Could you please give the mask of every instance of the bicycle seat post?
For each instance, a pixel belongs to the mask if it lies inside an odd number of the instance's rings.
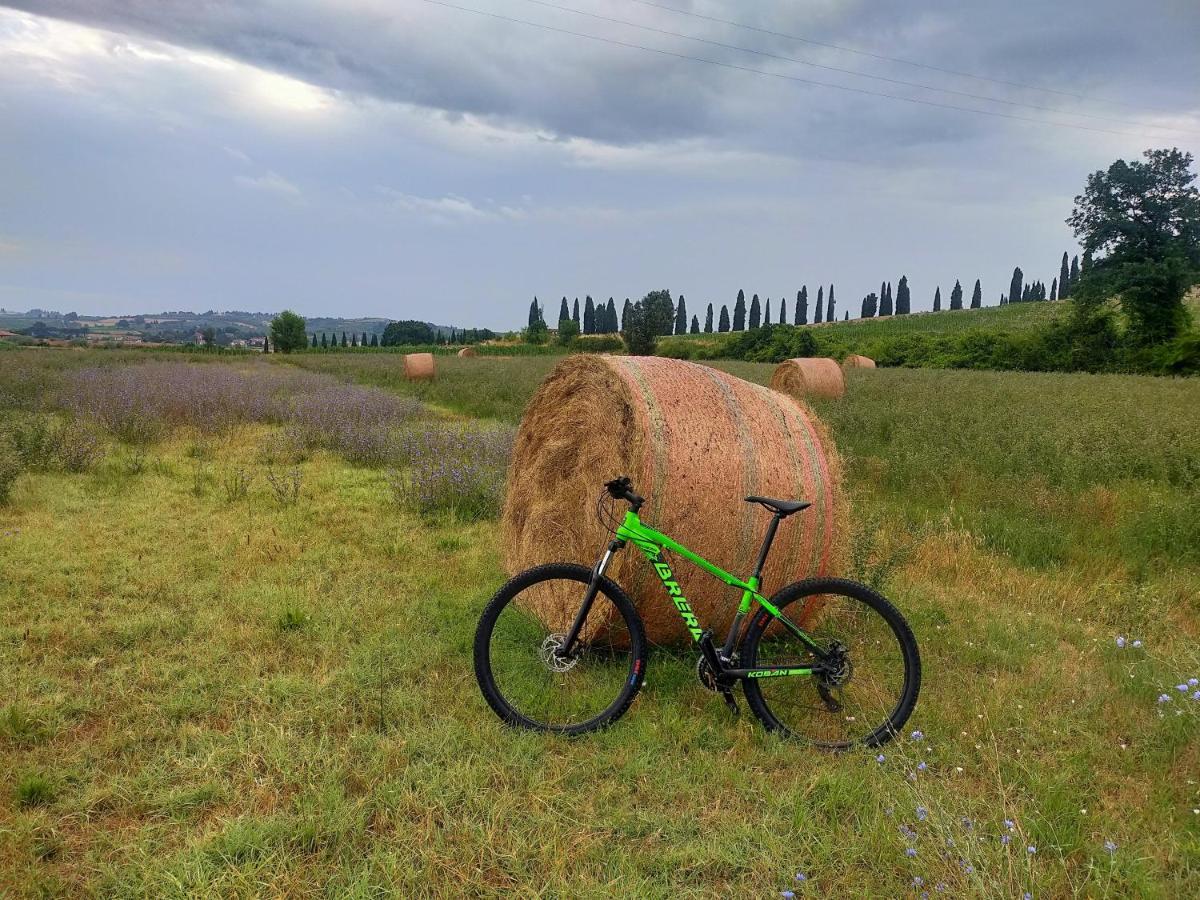
[[[767,530],[753,573],[753,578],[757,580],[761,578],[762,571],[783,515],[777,512],[772,518]]]

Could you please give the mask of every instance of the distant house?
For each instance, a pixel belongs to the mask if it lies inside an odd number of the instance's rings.
[[[14,333],[6,330],[0,329],[0,339],[16,337],[18,336]]]

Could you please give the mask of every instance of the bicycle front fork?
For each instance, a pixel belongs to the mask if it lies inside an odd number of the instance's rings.
[[[614,554],[624,546],[624,541],[614,540],[608,546],[605,552],[593,568],[591,578],[582,603],[572,625],[561,644],[553,653],[560,658],[566,658],[571,656],[575,644],[590,611],[599,590],[599,584]]]

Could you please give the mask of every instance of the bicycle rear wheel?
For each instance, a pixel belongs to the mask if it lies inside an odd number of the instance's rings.
[[[879,746],[901,730],[916,705],[921,679],[919,652],[912,631],[898,610],[885,598],[867,586],[843,579],[817,578],[788,585],[771,598],[771,603],[838,661],[837,671],[819,675],[775,677],[743,680],[743,689],[750,707],[768,729],[828,749],[842,750],[855,746]],[[782,665],[805,667],[820,662],[810,647],[785,626],[777,625],[765,610],[757,612],[741,644],[740,665],[747,668]]]
[[[474,647],[475,674],[486,701],[505,723],[530,729],[573,734],[588,732],[611,724],[627,710],[643,683],[646,659],[643,624],[631,601],[616,583],[604,577],[570,656],[556,655],[582,604],[592,574],[589,568],[573,564],[552,564],[533,568],[517,575],[500,588],[484,610],[477,629]]]

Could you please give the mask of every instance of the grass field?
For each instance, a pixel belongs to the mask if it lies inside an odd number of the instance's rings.
[[[475,618],[502,577],[496,520],[418,511],[393,499],[393,465],[349,463],[353,443],[332,441],[286,459],[301,488],[298,503],[281,502],[266,476],[277,472],[284,424],[266,418],[209,428],[185,422],[134,445],[101,433],[103,456],[78,473],[53,464],[22,473],[0,515],[0,808],[0,896],[375,896],[712,897],[830,896],[1175,897],[1200,895],[1200,703],[1175,687],[1200,674],[1200,383],[1132,377],[880,370],[851,373],[846,399],[817,404],[845,456],[857,527],[856,572],[882,585],[914,624],[927,674],[912,728],[922,731],[875,754],[822,755],[767,737],[747,711],[737,722],[695,680],[689,655],[654,654],[644,692],[613,731],[574,741],[505,730],[478,696],[469,661]],[[393,355],[317,354],[285,360],[219,361],[264,381],[304,373],[415,396],[432,411],[397,420],[400,433],[439,423],[512,423],[554,359],[441,359],[434,385],[408,386]],[[63,415],[40,403],[82,366],[138,364],[147,354],[17,350],[0,367],[3,426]],[[762,383],[772,367],[734,362],[720,367]],[[280,381],[290,391],[326,384]]]

